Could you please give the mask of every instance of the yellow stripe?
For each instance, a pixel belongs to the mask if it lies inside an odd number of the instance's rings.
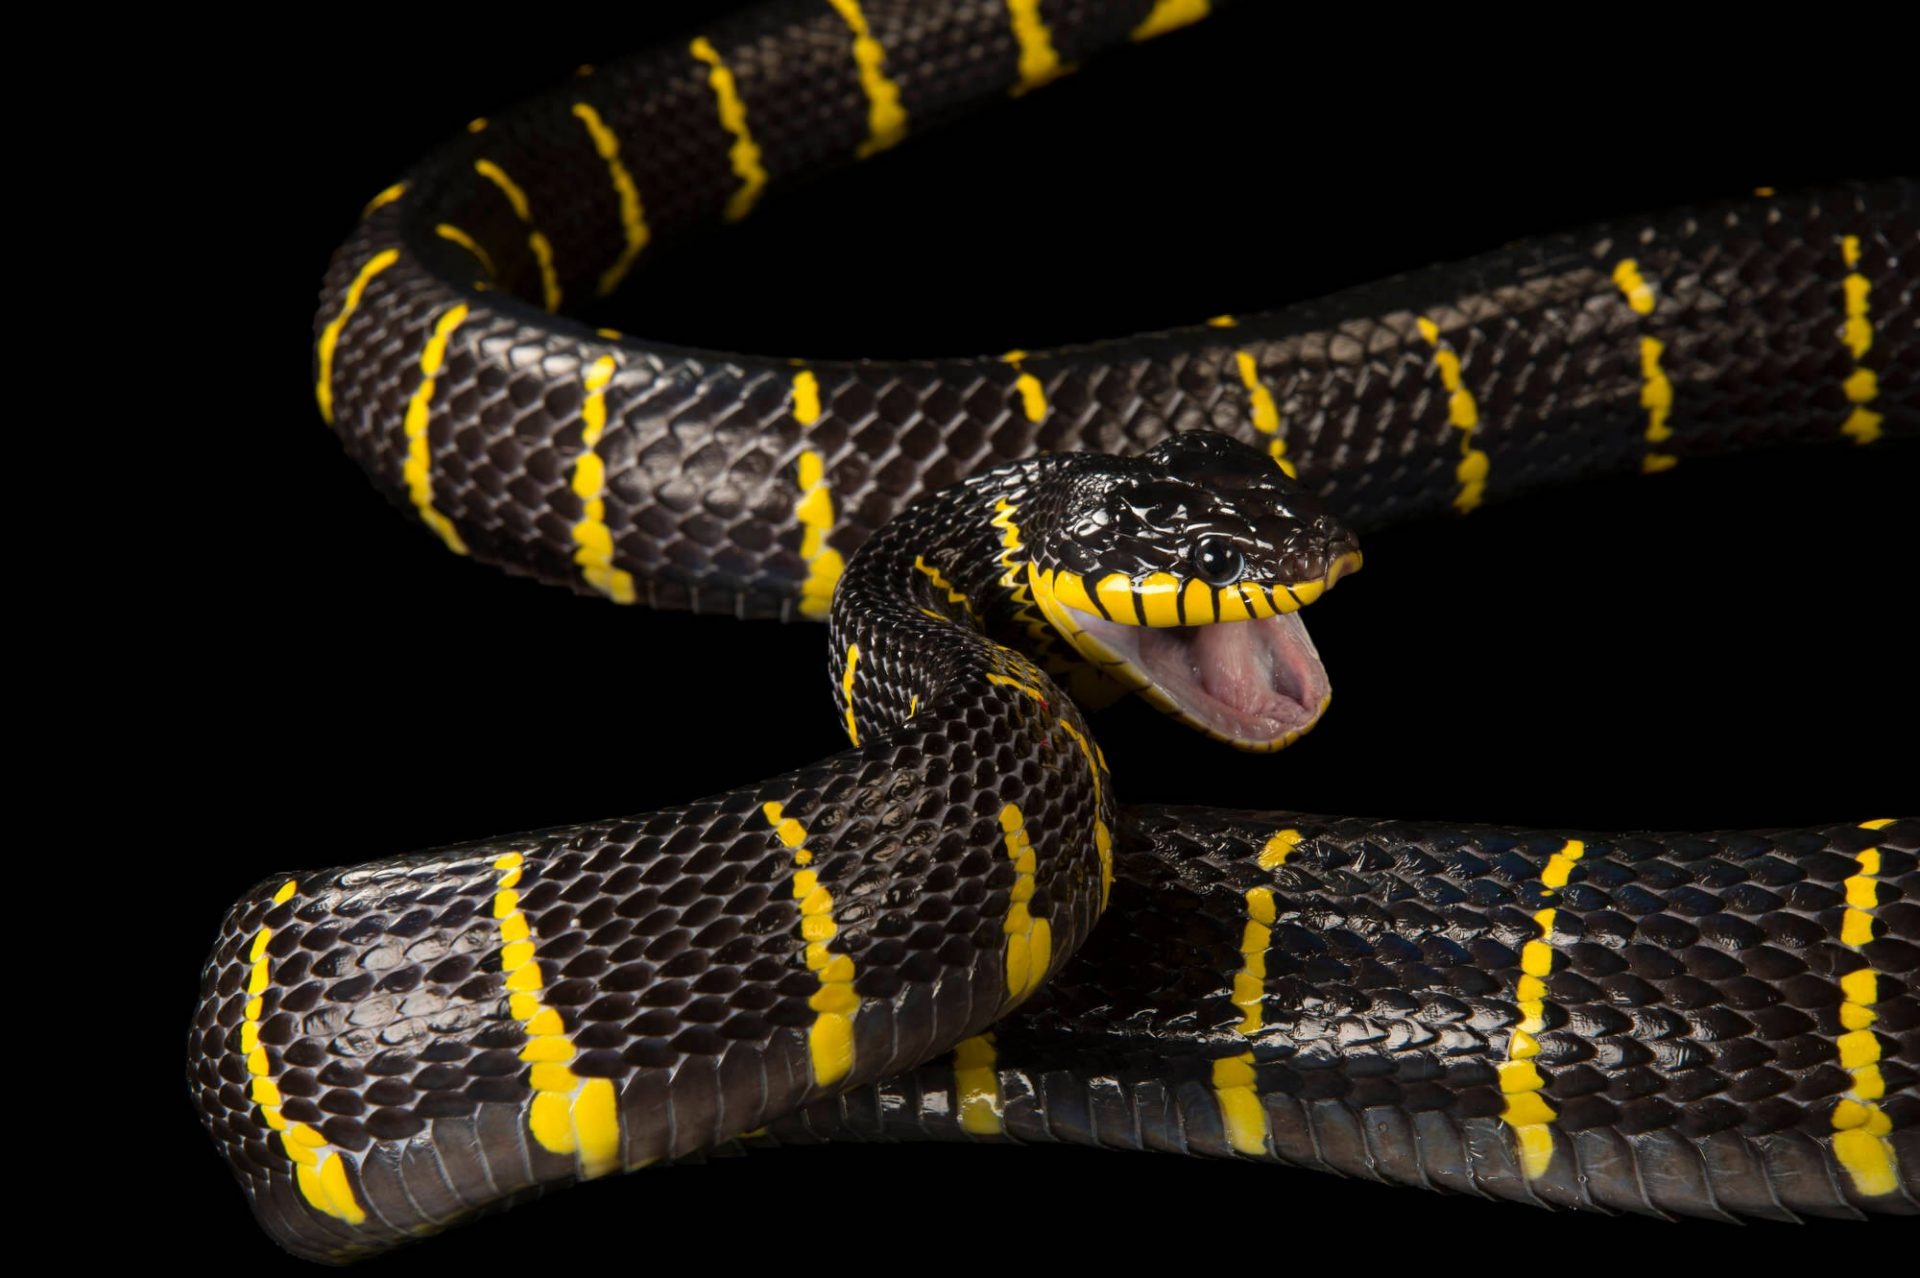
[[[466,305],[457,305],[441,315],[423,350],[420,362],[422,380],[410,399],[404,418],[404,433],[409,445],[402,472],[410,498],[421,518],[456,554],[467,555],[468,549],[450,521],[433,506],[429,428],[431,402],[450,336],[469,313]]]
[[[1016,372],[1016,390],[1021,398],[1023,413],[1030,422],[1038,423],[1045,417],[1048,407],[1043,386],[1035,376],[1025,371],[1022,364],[1027,352],[1016,350],[1002,355],[1002,360],[1012,366]]]
[[[995,517],[990,521],[990,525],[1001,530],[1003,550],[999,557],[1003,570],[998,583],[1010,592],[1014,606],[1014,618],[1025,627],[1038,652],[1045,654],[1052,651],[1051,633],[1045,620],[1034,613],[1034,602],[1026,580],[1029,568],[1019,528],[1013,519],[1017,508],[1003,499],[995,502]]]
[[[646,245],[650,237],[637,187],[620,157],[618,140],[593,107],[584,103],[576,103],[571,111],[585,126],[598,153],[608,167],[610,180],[616,192],[625,242],[622,251],[613,264],[602,273],[597,286],[602,297],[615,290],[628,272],[634,260]]]
[[[1236,584],[1219,588],[1216,593],[1217,613],[1220,621],[1226,622],[1252,620],[1253,616],[1240,585]]]
[[[1048,407],[1044,389],[1038,378],[1023,369],[1018,361],[1024,355],[1004,357],[1017,369],[1016,389],[1021,398],[1023,413],[1030,422],[1040,422],[1045,417]]]
[[[1268,451],[1281,470],[1291,478],[1298,476],[1294,465],[1285,458],[1286,446],[1284,437],[1281,433],[1281,419],[1273,395],[1260,378],[1255,356],[1247,351],[1237,351],[1235,357],[1240,377],[1250,396],[1252,423],[1257,431],[1274,437],[1268,441]]]
[[[1052,577],[1051,592],[1061,603],[1085,613],[1097,615],[1097,609],[1081,575],[1061,570]]]
[[[465,249],[476,258],[489,279],[497,278],[497,272],[488,254],[470,235],[460,228],[448,223],[439,223],[435,229],[437,235]]]
[[[1043,706],[1046,704],[1046,699],[1039,689],[1031,684],[1007,675],[995,673],[990,673],[985,676],[986,681],[991,684],[1010,687],[1020,692]]]
[[[936,588],[944,592],[947,603],[958,603],[971,618],[978,619],[970,600],[965,594],[959,591],[935,568],[927,563],[923,556],[916,555],[914,568],[926,576]]]
[[[1182,587],[1178,578],[1167,572],[1155,572],[1144,577],[1135,588],[1135,594],[1144,624],[1150,627],[1170,627],[1180,624],[1179,603]]]
[[[1241,1035],[1249,1036],[1261,1029],[1264,992],[1266,954],[1271,942],[1271,928],[1276,916],[1276,906],[1271,888],[1257,887],[1246,892],[1247,921],[1244,927],[1241,950],[1244,963],[1234,979],[1232,1001],[1244,1014],[1236,1029]]]
[[[1215,619],[1215,594],[1213,588],[1197,578],[1187,581],[1183,591],[1183,602],[1184,614],[1189,625],[1211,624]]]
[[[798,483],[800,495],[795,508],[796,517],[803,530],[800,554],[807,564],[808,574],[802,585],[802,595],[799,607],[802,615],[814,619],[823,619],[829,615],[833,592],[845,565],[842,554],[826,544],[834,521],[834,511],[830,489],[826,483],[824,458],[817,451],[807,450],[800,455],[798,466]]]
[[[1883,415],[1869,408],[1878,393],[1876,373],[1858,364],[1872,346],[1873,326],[1870,311],[1870,281],[1856,270],[1861,256],[1859,236],[1845,236],[1842,241],[1843,258],[1850,272],[1843,281],[1846,320],[1843,330],[1843,338],[1855,363],[1855,368],[1843,384],[1843,391],[1853,407],[1841,430],[1862,445],[1874,442],[1882,433]]]
[[[1101,865],[1102,885],[1100,908],[1103,913],[1107,905],[1113,879],[1113,861],[1111,832],[1101,816],[1102,800],[1101,774],[1105,767],[1104,755],[1098,755],[1085,736],[1066,720],[1061,718],[1057,724],[1077,745],[1086,761],[1091,776],[1095,813],[1094,829],[1096,850]]]
[[[690,49],[693,56],[709,66],[708,82],[714,93],[721,125],[734,139],[729,151],[730,165],[741,184],[730,197],[723,215],[728,222],[739,221],[749,214],[768,180],[760,149],[752,138],[747,119],[745,105],[733,76],[709,40],[702,37],[692,41]]]
[[[1878,974],[1862,955],[1863,965],[1839,978],[1843,999],[1839,1014],[1844,1033],[1837,1040],[1839,1059],[1853,1081],[1849,1089],[1839,1100],[1832,1115],[1834,1154],[1848,1173],[1856,1192],[1869,1197],[1894,1193],[1899,1187],[1896,1156],[1889,1138],[1893,1122],[1878,1103],[1885,1095],[1880,1042],[1872,1028],[1878,1017]],[[1876,845],[1857,853],[1858,872],[1844,881],[1845,899],[1841,936],[1843,944],[1857,953],[1872,940],[1872,914],[1878,904],[1878,878],[1881,872],[1881,851]],[[1878,830],[1891,823],[1890,818],[1862,823],[1862,829]]]
[[[901,104],[898,85],[887,77],[884,70],[885,50],[872,36],[865,16],[857,0],[828,0],[854,34],[853,53],[862,87],[869,101],[869,137],[855,150],[856,158],[866,158],[895,144],[906,135],[908,118]]]
[[[1268,1119],[1257,1090],[1254,1054],[1250,1051],[1214,1060],[1211,1078],[1228,1142],[1237,1152],[1254,1155],[1266,1154],[1269,1134]],[[1242,965],[1232,981],[1232,1002],[1243,1014],[1234,1031],[1243,1037],[1252,1037],[1262,1026],[1266,971],[1266,956],[1271,943],[1271,929],[1276,917],[1276,905],[1271,888],[1255,887],[1245,893],[1247,917],[1241,943]]]
[[[1141,624],[1134,607],[1134,597],[1131,579],[1124,573],[1110,573],[1094,583],[1094,593],[1098,602],[1112,620],[1126,624]]]
[[[535,258],[542,280],[544,305],[548,311],[557,311],[563,299],[550,242],[534,223],[529,202],[523,190],[493,161],[483,159],[475,162],[475,171],[497,187],[505,195],[517,217],[527,227],[529,247]]]
[[[1066,72],[1052,43],[1051,32],[1040,9],[1040,0],[1006,0],[1012,29],[1019,51],[1019,67],[1020,81],[1013,92],[1017,95],[1043,86]]]
[[[845,721],[847,731],[851,744],[857,747],[860,743],[856,723],[854,707],[854,690],[855,672],[860,653],[857,645],[850,645],[847,651],[846,663],[842,681],[842,687],[845,703]]]
[[[1004,1133],[1003,1102],[995,1066],[997,1057],[994,1035],[990,1032],[962,1040],[956,1047],[954,1055],[955,1102],[959,1123],[963,1131],[976,1135],[998,1135]]]
[[[1640,403],[1648,412],[1648,421],[1644,436],[1650,444],[1663,443],[1672,437],[1672,429],[1667,425],[1673,402],[1673,387],[1661,365],[1660,358],[1665,348],[1659,340],[1650,336],[1641,336],[1640,345],[1643,385]],[[1643,473],[1654,473],[1672,468],[1679,460],[1675,455],[1650,449],[1642,458]]]
[[[1279,831],[1269,838],[1258,855],[1257,862],[1262,869],[1272,869],[1283,865],[1302,839],[1300,831],[1291,827]]]
[[[579,1055],[559,1012],[541,1000],[546,983],[528,918],[521,909],[519,887],[524,871],[524,856],[510,851],[492,862],[498,874],[492,912],[499,929],[503,979],[511,1015],[521,1023],[528,1039],[518,1058],[529,1065],[529,1084],[535,1093],[528,1114],[529,1131],[548,1152],[574,1155],[581,1176],[592,1179],[620,1166],[620,1134],[617,1091],[611,1079],[580,1077],[568,1067]]]
[[[1655,308],[1655,297],[1651,287],[1641,274],[1636,259],[1628,258],[1618,263],[1612,275],[1612,279],[1636,314],[1644,316],[1652,314]]]
[[[817,378],[812,371],[803,369],[794,375],[792,387],[793,416],[802,427],[809,427],[819,420],[822,411]]]
[[[390,185],[377,194],[364,206],[362,214],[363,219],[369,216],[379,209],[393,203],[403,196],[407,188],[404,182]]]
[[[1215,1060],[1212,1069],[1212,1084],[1229,1144],[1238,1152],[1255,1155],[1267,1153],[1269,1122],[1258,1093],[1254,1057],[1251,1051]],[[1271,944],[1271,928],[1277,913],[1271,888],[1259,887],[1246,892],[1247,918],[1241,945],[1243,963],[1233,982],[1232,1001],[1244,1014],[1235,1031],[1249,1037],[1262,1027],[1267,953]],[[1271,836],[1256,859],[1263,870],[1282,866],[1302,837],[1297,829],[1287,828]]]
[[[1870,283],[1852,269],[1858,265],[1860,254],[1858,237],[1850,236],[1843,239],[1843,258],[1850,271],[1843,288],[1845,300],[1846,322],[1843,331],[1844,341],[1856,362],[1865,356],[1871,348],[1873,331],[1869,313]]]
[[[1506,1061],[1498,1065],[1498,1079],[1506,1104],[1501,1117],[1514,1129],[1517,1151],[1524,1175],[1530,1180],[1541,1175],[1550,1167],[1554,1149],[1550,1124],[1559,1116],[1541,1094],[1546,1085],[1533,1060],[1539,1053],[1538,1035],[1545,1029],[1546,978],[1552,970],[1552,934],[1556,909],[1547,906],[1532,915],[1539,935],[1524,944],[1515,996],[1521,1018],[1510,1035]],[[1541,899],[1551,899],[1567,885],[1574,866],[1584,855],[1584,843],[1570,839],[1550,857],[1541,877]]]
[[[572,489],[583,504],[583,516],[571,529],[577,547],[573,557],[586,583],[618,604],[632,604],[637,599],[633,575],[612,566],[613,548],[612,532],[606,522],[605,483],[605,462],[596,452],[606,425],[605,392],[616,370],[615,360],[609,355],[596,360],[585,373],[584,386],[582,452],[576,461]]]
[[[810,1058],[816,1084],[827,1086],[847,1076],[854,1064],[853,1018],[861,1002],[853,987],[855,968],[851,956],[835,952],[828,943],[839,930],[832,914],[834,902],[830,891],[818,883],[818,872],[812,868],[797,868],[792,881],[792,896],[799,904],[806,965],[819,981],[819,990],[808,1001],[816,1016],[808,1035]],[[808,834],[798,821],[785,816],[781,803],[767,802],[761,810],[783,845],[793,850],[796,865],[810,867],[814,856],[804,845]]]
[[[1273,594],[1277,608],[1284,612],[1293,611],[1316,602],[1324,592],[1327,584],[1326,579],[1313,579],[1290,585],[1282,583],[1267,587]],[[1335,570],[1329,569],[1330,576]]]
[[[318,366],[316,397],[324,420],[331,425],[335,419],[331,383],[333,357],[344,327],[361,301],[369,281],[398,261],[398,249],[389,249],[376,254],[365,263],[349,286],[340,311],[324,328],[317,345]]]
[[[251,966],[247,990],[249,998],[240,1029],[240,1048],[245,1057],[251,1082],[251,1099],[260,1106],[263,1121],[269,1129],[279,1134],[282,1148],[294,1164],[296,1184],[312,1208],[356,1226],[366,1221],[366,1214],[353,1193],[343,1153],[329,1143],[320,1131],[303,1122],[290,1122],[280,1114],[283,1099],[271,1072],[268,1050],[260,1041],[260,1020],[270,979],[270,957],[266,952],[273,933],[270,927],[263,926],[253,939],[248,956]],[[276,905],[290,901],[297,891],[297,882],[290,879],[279,888],[272,899]]]
[[[1423,338],[1435,349],[1434,364],[1448,393],[1449,425],[1462,431],[1461,443],[1462,459],[1455,468],[1455,478],[1462,485],[1452,504],[1463,513],[1473,510],[1482,502],[1490,461],[1486,453],[1473,447],[1472,440],[1479,427],[1477,406],[1470,392],[1465,389],[1460,358],[1450,345],[1442,342],[1437,324],[1423,315],[1417,319],[1417,327]]]
[[[1258,1093],[1254,1058],[1251,1051],[1232,1056],[1217,1058],[1213,1062],[1210,1081],[1222,1115],[1224,1132],[1231,1147],[1239,1152],[1256,1155],[1265,1153],[1268,1134],[1268,1119]]]
[[[1007,804],[998,817],[1009,857],[1013,861],[1016,874],[1008,914],[1003,926],[1005,938],[1004,964],[1008,997],[1001,1010],[1003,1014],[1029,997],[1041,985],[1051,961],[1051,922],[1031,917],[1029,903],[1036,890],[1037,855],[1025,829],[1023,812],[1016,805]]]
[[[1638,338],[1643,382],[1640,404],[1649,414],[1643,438],[1651,445],[1665,443],[1673,435],[1668,423],[1674,399],[1673,385],[1659,362],[1665,351],[1664,343],[1651,336],[1643,335]],[[1632,311],[1641,316],[1652,315],[1656,308],[1656,298],[1652,285],[1642,276],[1637,259],[1627,258],[1616,265],[1612,278]],[[1642,473],[1657,473],[1673,468],[1679,459],[1673,454],[1650,448],[1642,457]]]
[[[1131,35],[1131,39],[1139,41],[1148,39],[1203,19],[1209,14],[1209,0],[1156,0],[1154,8]]]

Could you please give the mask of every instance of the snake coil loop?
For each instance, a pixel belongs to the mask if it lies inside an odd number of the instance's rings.
[[[1131,689],[1198,730],[1250,750],[1280,749],[1315,724],[1331,691],[1299,613],[1361,562],[1351,531],[1591,475],[1658,471],[1726,447],[1832,437],[1862,445],[1920,429],[1916,189],[1911,179],[1752,199],[1557,235],[1276,313],[1070,349],[895,364],[722,355],[621,336],[553,313],[614,290],[654,246],[704,222],[738,220],[804,174],[877,154],[939,120],[1209,14],[1207,0],[777,0],[480,123],[378,196],[328,272],[315,329],[318,408],[374,482],[451,551],[618,603],[830,621],[831,679],[851,749],[785,775],[672,809],[265,881],[232,908],[205,968],[189,1063],[196,1105],[268,1232],[299,1255],[336,1260],[379,1250],[553,1185],[676,1158],[730,1141],[895,1138],[1052,1140],[1274,1161],[1550,1205],[1723,1217],[1920,1213],[1917,821],[1886,819],[1786,832],[1618,836],[1188,809],[1123,809],[1081,709]]]

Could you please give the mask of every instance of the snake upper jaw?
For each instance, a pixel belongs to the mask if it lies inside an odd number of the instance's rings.
[[[1317,651],[1298,613],[1284,613],[1256,620],[1221,622],[1197,626],[1149,627],[1122,625],[1086,614],[1075,615],[1085,635],[1125,665],[1118,672],[1154,705],[1190,726],[1245,751],[1273,751],[1293,743],[1316,724],[1331,700],[1331,685]]]

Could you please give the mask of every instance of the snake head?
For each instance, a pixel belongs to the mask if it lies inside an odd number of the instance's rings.
[[[1174,436],[1144,454],[1089,468],[1061,492],[1047,535],[1036,544],[1028,570],[1030,591],[1051,624],[1083,657],[1184,723],[1242,749],[1271,751],[1292,743],[1315,724],[1330,700],[1330,682],[1297,612],[1362,563],[1357,540],[1265,453],[1221,434],[1190,432]]]

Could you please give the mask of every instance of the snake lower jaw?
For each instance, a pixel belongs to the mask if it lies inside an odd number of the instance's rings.
[[[1195,626],[1153,627],[1126,626],[1087,616],[1079,617],[1088,636],[1125,664],[1124,675],[1150,703],[1184,723],[1240,749],[1263,752],[1285,748],[1314,727],[1331,700],[1331,684],[1316,649],[1298,613],[1286,613],[1260,619]]]

